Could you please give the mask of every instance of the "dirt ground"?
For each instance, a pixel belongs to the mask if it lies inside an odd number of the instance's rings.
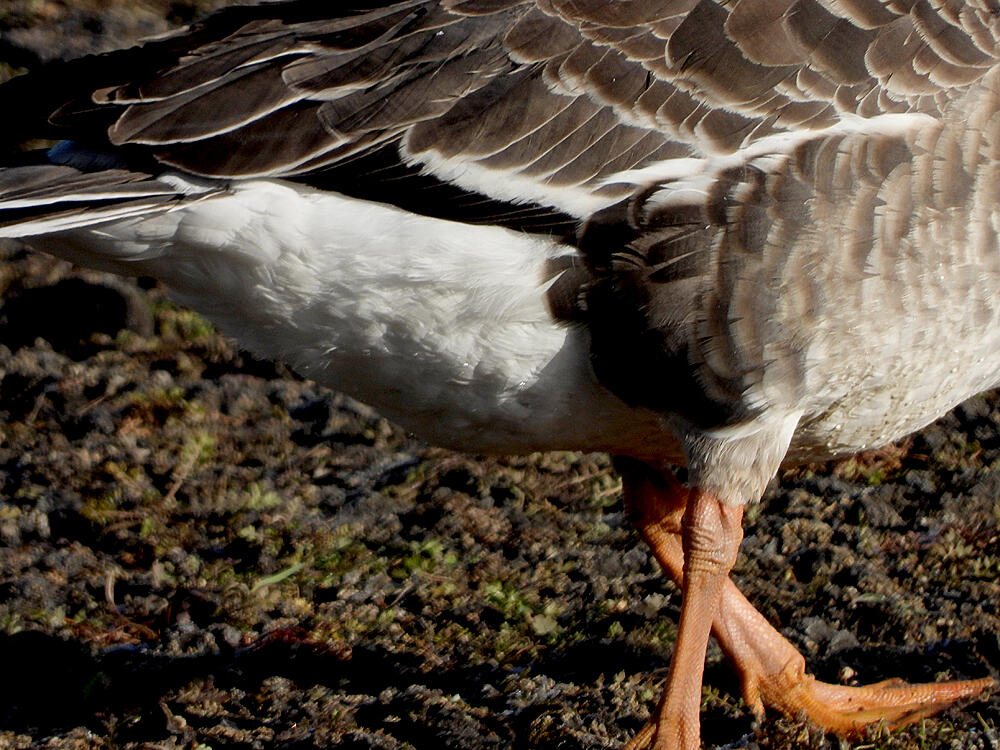
[[[495,460],[459,455],[423,445],[362,405],[244,353],[195,314],[173,307],[156,285],[90,274],[8,243],[0,257],[0,748],[123,748],[580,749],[618,748],[642,726],[659,693],[671,651],[680,599],[624,521],[616,478],[606,456],[563,453]],[[996,675],[1000,657],[997,577],[1000,571],[1000,397],[987,393],[900,445],[845,462],[783,473],[748,517],[745,544],[734,577],[750,599],[802,650],[819,678],[854,685],[898,676],[913,681]],[[902,732],[880,731],[850,746],[773,715],[756,726],[741,701],[734,678],[713,646],[702,703],[705,746],[732,748],[1000,748],[1000,692]],[[100,0],[0,0],[0,79],[44,61],[115,47],[190,19],[197,9],[187,2]]]

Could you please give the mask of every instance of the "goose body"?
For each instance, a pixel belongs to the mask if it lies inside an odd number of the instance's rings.
[[[619,456],[637,526],[667,572],[684,587],[685,602],[670,683],[656,719],[629,747],[695,748],[701,667],[710,628],[742,673],[747,702],[758,712],[767,704],[846,734],[876,720],[907,722],[984,688],[989,681],[845,690],[810,681],[797,654],[736,591],[727,576],[739,544],[742,506],[757,500],[778,466],[873,448],[913,431],[973,394],[1000,382],[1000,255],[997,202],[1000,87],[1000,13],[988,3],[821,2],[590,0],[408,0],[336,10],[313,0],[230,8],[183,32],[139,48],[46,70],[0,88],[0,109],[20,113],[9,126],[14,136],[67,137],[65,144],[0,172],[0,233],[104,271],[152,275],[250,349],[361,399],[430,441],[483,453],[563,448],[606,450]],[[680,489],[663,467],[669,461],[685,461],[691,490]]]

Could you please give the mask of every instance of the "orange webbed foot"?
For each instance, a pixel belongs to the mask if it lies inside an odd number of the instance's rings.
[[[899,679],[891,679],[864,686],[844,686],[825,683],[804,672],[800,665],[791,666],[781,674],[764,679],[759,687],[763,703],[790,716],[802,716],[823,730],[842,736],[860,735],[868,726],[883,724],[890,728],[898,728],[938,713],[955,703],[975,697],[995,684],[992,678],[937,683],[911,684]]]

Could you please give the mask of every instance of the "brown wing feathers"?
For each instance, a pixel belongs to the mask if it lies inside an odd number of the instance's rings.
[[[670,158],[729,153],[761,137],[797,129],[830,127],[845,112],[870,116],[888,112],[924,111],[934,114],[996,64],[997,15],[994,0],[936,3],[925,0],[614,0],[407,0],[397,3],[352,3],[353,10],[331,19],[331,2],[299,1],[227,9],[181,35],[82,66],[91,88],[51,117],[72,138],[83,128],[115,145],[150,154],[164,164],[215,177],[295,176],[347,164],[361,154],[393,144],[400,160],[434,170],[446,165],[474,164],[503,181],[505,175],[529,179],[539,188],[524,200],[560,206],[559,187],[597,190],[610,175]],[[52,98],[82,88],[68,81],[72,66],[48,76]]]

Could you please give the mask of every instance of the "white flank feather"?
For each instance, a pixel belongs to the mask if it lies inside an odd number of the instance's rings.
[[[373,405],[385,415],[433,443],[479,452],[519,452],[548,449],[604,449],[639,455],[673,454],[673,442],[654,413],[629,408],[597,383],[589,362],[588,332],[554,321],[545,302],[545,260],[576,251],[548,239],[490,226],[473,226],[410,214],[396,208],[279,182],[256,181],[234,185],[231,194],[189,204],[179,211],[33,239],[36,246],[86,265],[128,274],[149,274],[166,282],[180,303],[200,311],[251,351],[289,363],[301,373]]]

